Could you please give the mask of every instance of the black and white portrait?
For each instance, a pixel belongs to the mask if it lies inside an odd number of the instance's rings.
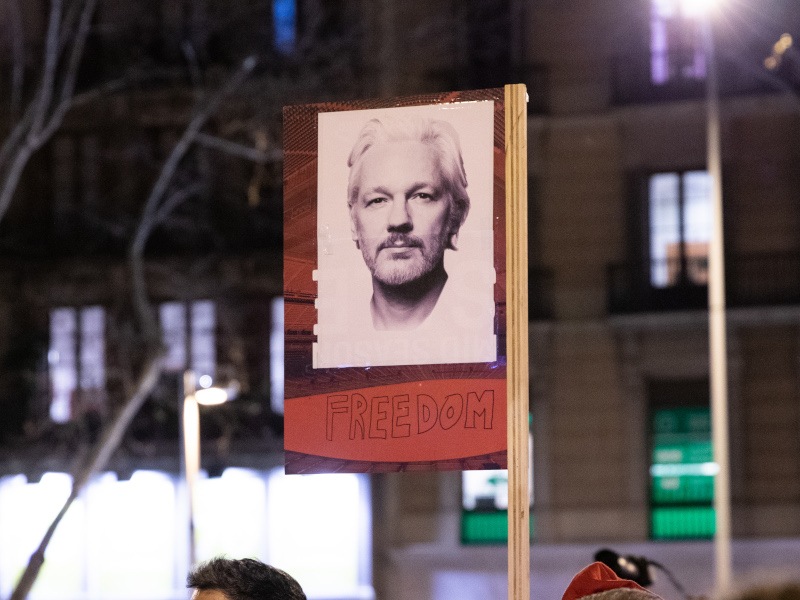
[[[318,123],[319,149],[317,204],[318,263],[317,340],[314,349],[314,368],[489,362],[496,360],[493,248],[493,101],[481,101],[413,107],[320,113]]]

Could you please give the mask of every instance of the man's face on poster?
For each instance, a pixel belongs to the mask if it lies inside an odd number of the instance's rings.
[[[446,191],[435,152],[429,145],[417,141],[405,140],[385,143],[370,148],[361,159],[358,193],[350,209],[352,234],[374,279],[388,285],[404,285],[419,279],[441,264],[450,237],[453,232],[449,231],[452,200]]]

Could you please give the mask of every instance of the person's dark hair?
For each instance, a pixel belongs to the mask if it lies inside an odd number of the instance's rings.
[[[187,578],[187,587],[199,590],[219,590],[230,600],[306,600],[306,596],[298,582],[288,574],[281,570],[254,559],[230,559],[217,557],[199,565],[190,572]]]

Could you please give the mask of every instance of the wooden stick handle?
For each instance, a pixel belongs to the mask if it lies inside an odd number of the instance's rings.
[[[527,186],[527,94],[524,84],[505,85],[506,209],[507,346],[508,450],[509,495],[508,516],[508,600],[530,600],[530,562],[529,468],[528,336]]]

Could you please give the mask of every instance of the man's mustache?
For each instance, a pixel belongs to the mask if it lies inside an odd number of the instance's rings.
[[[401,233],[392,233],[378,245],[377,252],[379,252],[384,249],[393,248],[422,248],[424,245],[423,241],[418,237],[412,235]]]

